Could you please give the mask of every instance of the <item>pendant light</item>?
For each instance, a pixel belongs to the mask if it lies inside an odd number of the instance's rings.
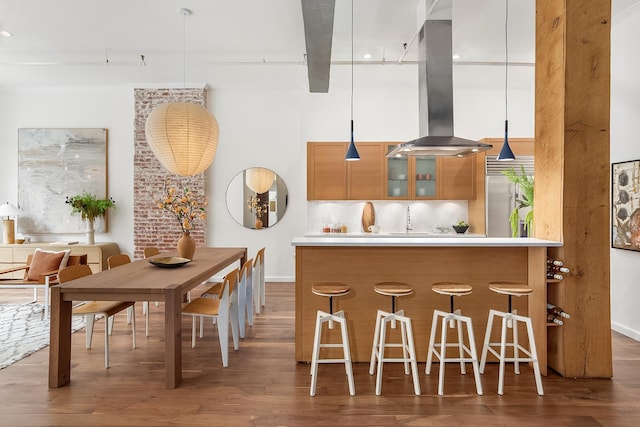
[[[354,19],[353,14],[353,0],[351,2],[351,107],[350,112],[351,116],[350,127],[351,125],[350,138],[350,142],[347,153],[346,152],[345,160],[350,161],[356,161],[360,160],[360,156],[357,150],[354,140],[354,132],[353,109],[353,55],[353,23]]]
[[[187,176],[197,175],[205,171],[212,162],[217,148],[219,131],[218,124],[214,116],[204,108],[197,104],[185,102],[171,102],[156,107],[147,118],[145,126],[145,133],[149,146],[160,163],[168,170],[176,175]],[[192,14],[190,10],[182,8],[177,11],[183,16],[183,87],[186,86],[185,80],[186,70],[186,16]]]
[[[274,172],[270,170],[263,168],[250,168],[246,170],[246,176],[245,178],[247,187],[254,192],[258,194],[264,193],[270,190],[274,182],[276,177]]]
[[[495,160],[502,161],[511,161],[516,159],[510,147],[508,141],[508,12],[508,4],[509,0],[505,0],[505,133],[503,145],[500,152]]]

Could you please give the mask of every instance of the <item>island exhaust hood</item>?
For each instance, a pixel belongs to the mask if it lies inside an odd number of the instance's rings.
[[[419,115],[420,135],[427,135],[411,141],[397,145],[388,153],[386,157],[431,156],[464,157],[491,149],[492,145],[453,136],[453,92],[452,69],[452,21],[448,19],[427,19],[420,30],[419,35]]]

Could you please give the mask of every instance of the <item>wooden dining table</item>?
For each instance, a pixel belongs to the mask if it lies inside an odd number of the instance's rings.
[[[165,367],[167,388],[176,388],[182,380],[182,305],[183,297],[187,292],[238,261],[243,265],[247,258],[247,248],[232,248],[198,247],[191,261],[177,268],[164,268],[156,266],[143,259],[116,268],[80,278],[51,288],[51,313],[49,367],[49,388],[57,388],[68,384],[71,379],[71,322],[73,301],[163,301],[165,310]],[[161,254],[167,256],[176,254]]]

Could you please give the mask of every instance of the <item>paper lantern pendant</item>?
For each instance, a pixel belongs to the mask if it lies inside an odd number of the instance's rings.
[[[260,194],[267,192],[271,188],[276,177],[274,172],[270,170],[262,168],[251,168],[246,170],[246,185],[254,192]]]
[[[181,102],[175,102],[159,105],[149,114],[145,126],[145,134],[149,145],[159,162],[168,170],[176,175],[187,176],[197,175],[205,171],[213,161],[218,144],[219,128],[216,118],[204,108],[196,104]]]

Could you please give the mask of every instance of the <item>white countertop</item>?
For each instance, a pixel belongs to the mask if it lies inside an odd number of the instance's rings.
[[[407,236],[385,233],[349,233],[345,234],[314,234],[292,239],[292,246],[375,246],[384,247],[392,246],[402,247],[413,246],[472,247],[555,247],[562,246],[562,242],[531,238],[508,238],[486,237],[482,235],[464,234],[446,234],[432,235],[428,233],[413,233]]]

